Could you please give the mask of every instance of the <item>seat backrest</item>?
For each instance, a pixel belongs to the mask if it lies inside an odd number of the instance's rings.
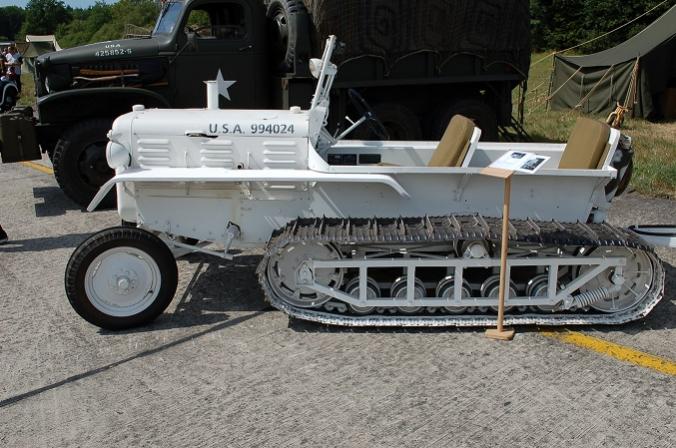
[[[577,121],[562,155],[559,165],[559,169],[601,169],[607,157],[610,146],[610,126],[597,120],[580,117]]]
[[[469,119],[461,115],[454,115],[451,120],[442,138],[427,165],[431,167],[458,167],[462,166],[464,160],[467,155],[475,128],[474,123]]]

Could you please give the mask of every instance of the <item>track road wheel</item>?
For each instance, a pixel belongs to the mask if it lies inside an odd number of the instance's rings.
[[[174,258],[168,247],[156,236],[144,230],[126,227],[115,227],[100,232],[88,238],[75,251],[67,264],[65,280],[66,293],[70,303],[77,313],[90,323],[109,330],[119,330],[140,326],[151,322],[164,311],[171,301],[176,291],[178,274]]]
[[[62,134],[55,147],[53,157],[54,172],[56,180],[61,188],[68,197],[81,206],[86,207],[91,201],[101,186],[113,176],[114,172],[107,164],[105,153],[107,142],[106,134],[110,129],[113,122],[109,119],[96,118],[88,120],[75,124]],[[106,208],[114,207],[116,202],[115,189],[113,189],[102,202],[101,207]]]
[[[443,298],[453,298],[455,291],[455,280],[453,276],[447,276],[439,282],[436,288],[436,296]],[[467,298],[471,297],[471,288],[468,282],[463,281],[461,292],[461,298]],[[461,314],[467,311],[467,307],[443,307],[446,311],[452,314]]]
[[[391,288],[391,294],[393,298],[400,299],[405,299],[407,296],[407,276],[402,276],[395,280]],[[419,278],[414,278],[414,299],[423,299],[426,295],[426,290],[423,282]],[[421,311],[422,307],[418,306],[401,306],[395,309],[404,314],[415,314]]]
[[[373,278],[368,278],[366,291],[367,299],[376,299],[382,296],[377,282]],[[345,286],[345,291],[348,295],[359,298],[359,277],[355,277]],[[375,311],[375,307],[369,306],[362,306],[350,304],[349,307],[355,315],[366,315],[371,314]]]
[[[481,286],[481,296],[487,298],[495,299],[499,298],[500,286],[500,275],[493,275],[486,280]],[[508,297],[517,297],[516,287],[511,281],[508,288]],[[490,309],[498,313],[498,306],[491,306]],[[505,312],[509,311],[513,308],[509,306],[505,306]]]

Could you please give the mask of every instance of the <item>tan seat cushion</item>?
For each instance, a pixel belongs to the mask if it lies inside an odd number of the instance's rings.
[[[431,159],[427,165],[431,167],[461,167],[468,152],[472,135],[475,127],[473,122],[469,119],[461,115],[455,115],[450,121],[448,126]]]
[[[602,167],[608,152],[610,148],[608,142],[610,134],[610,127],[606,124],[599,121],[587,118],[578,118],[575,126],[567,143],[559,165],[559,169],[598,169]]]

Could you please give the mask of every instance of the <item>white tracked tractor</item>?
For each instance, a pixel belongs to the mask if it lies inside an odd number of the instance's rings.
[[[257,271],[263,292],[272,305],[297,318],[338,325],[399,326],[482,326],[496,323],[502,189],[501,181],[480,175],[480,170],[510,150],[523,150],[551,157],[536,174],[513,176],[505,324],[569,325],[574,324],[618,324],[643,317],[661,300],[665,270],[651,248],[631,232],[604,223],[612,199],[626,182],[626,167],[631,156],[626,137],[602,123],[581,119],[567,144],[480,143],[480,131],[467,119],[455,116],[441,142],[349,141],[342,139],[362,123],[382,132],[380,124],[357,94],[351,97],[364,116],[341,135],[333,136],[325,129],[331,87],[338,68],[330,62],[336,38],[328,39],[323,58],[310,64],[318,84],[310,110],[217,110],[218,83],[209,82],[207,110],[147,110],[140,106],[115,120],[106,154],[117,175],[101,189],[90,210],[115,186],[121,220],[135,225],[104,230],[82,243],[72,255],[66,271],[66,291],[71,304],[82,317],[103,328],[118,329],[144,324],[159,316],[173,298],[177,282],[175,256],[196,251],[231,260],[234,249],[267,248]]]

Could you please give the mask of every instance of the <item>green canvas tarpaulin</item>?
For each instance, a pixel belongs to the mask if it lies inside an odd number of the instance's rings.
[[[315,43],[323,42],[329,34],[335,34],[345,46],[336,56],[337,62],[365,55],[375,56],[383,59],[389,68],[411,55],[424,52],[433,52],[439,55],[439,71],[443,72],[445,65],[451,65],[457,60],[453,57],[468,54],[478,56],[486,67],[496,64],[507,64],[526,76],[530,64],[529,3],[524,0],[304,0],[313,22],[313,39]]]
[[[614,110],[618,102],[623,105],[629,99],[628,107],[633,108],[633,115],[648,118],[659,114],[661,97],[667,88],[676,86],[676,5],[639,33],[626,41],[610,49],[590,55],[576,56],[556,55],[550,89],[551,95],[551,106],[552,110],[578,109],[586,113],[607,114]]]

